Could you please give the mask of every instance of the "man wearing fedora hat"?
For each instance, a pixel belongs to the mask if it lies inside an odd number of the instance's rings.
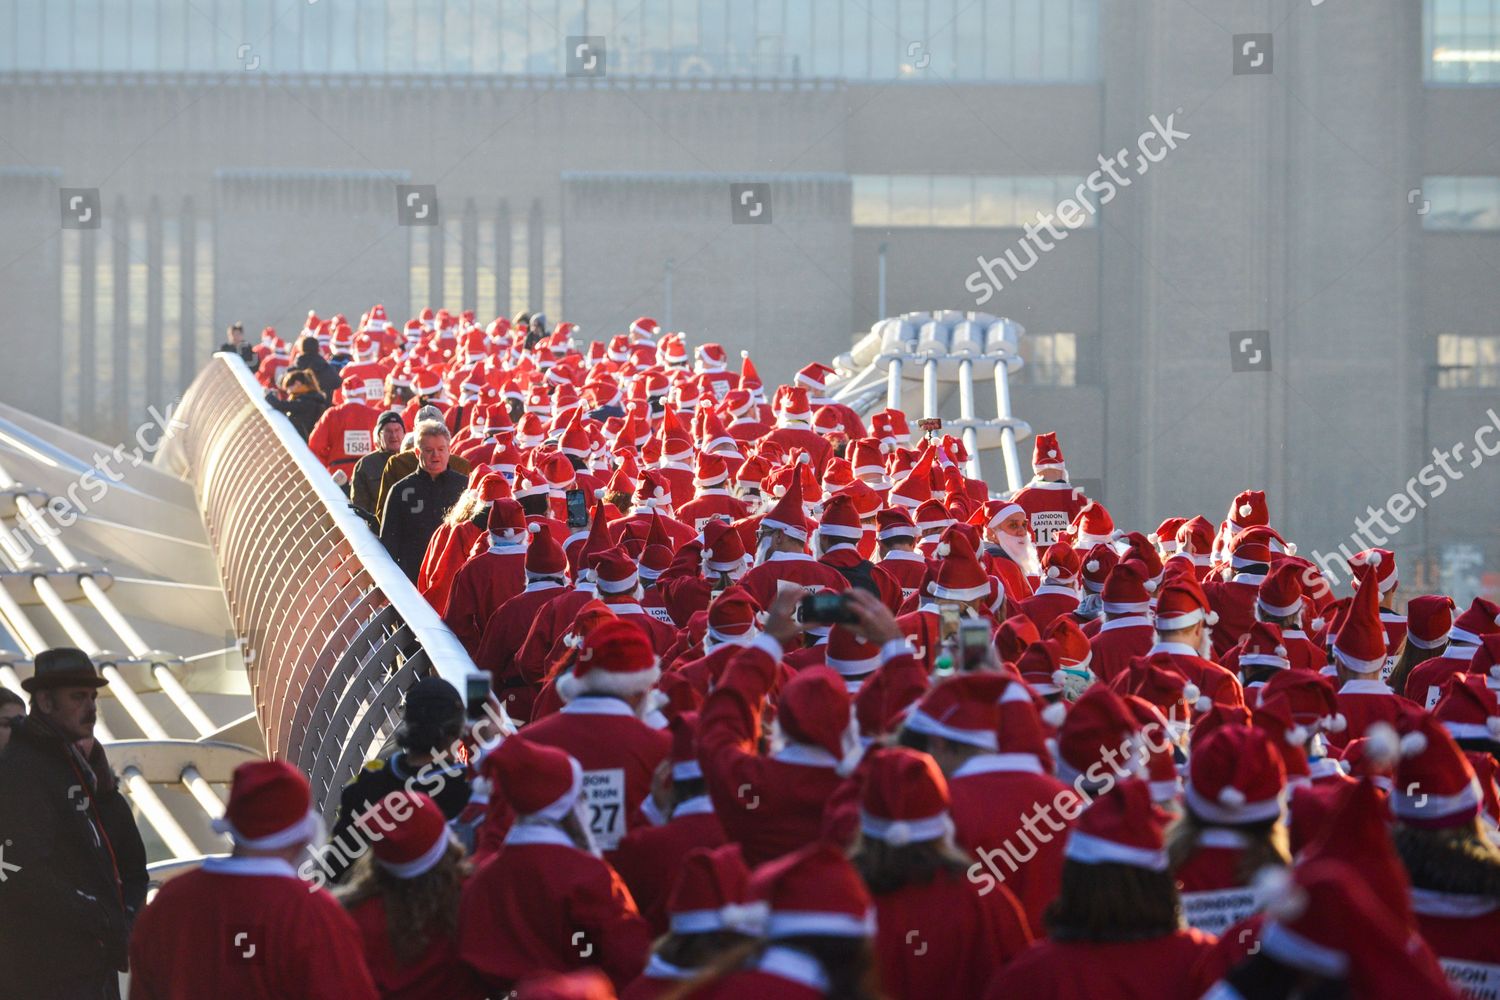
[[[7,988],[16,988],[18,996],[64,999],[118,997],[118,972],[126,969],[129,926],[145,895],[144,847],[100,745],[95,742],[86,756],[77,744],[93,737],[98,689],[106,684],[85,652],[67,647],[46,650],[36,655],[33,675],[21,684],[32,697],[32,712],[14,730],[6,753],[0,761],[0,903],[0,964]]]

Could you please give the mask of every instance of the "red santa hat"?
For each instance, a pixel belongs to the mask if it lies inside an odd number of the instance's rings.
[[[1284,695],[1276,695],[1269,698],[1262,697],[1252,713],[1251,725],[1268,736],[1271,744],[1281,756],[1289,784],[1294,784],[1308,780],[1310,773],[1305,747],[1310,735],[1309,730],[1295,721],[1290,703]]]
[[[1182,791],[1182,781],[1175,762],[1175,745],[1169,738],[1158,741],[1142,741],[1146,756],[1144,779],[1150,790],[1153,801],[1160,803],[1175,803]],[[1169,722],[1156,705],[1137,695],[1124,695],[1123,699],[1143,732],[1165,733],[1169,731]]]
[[[1144,564],[1132,559],[1118,563],[1111,571],[1102,588],[1102,607],[1106,613],[1118,615],[1146,613],[1150,606],[1150,588],[1148,584],[1149,575]]]
[[[749,903],[750,873],[744,861],[738,844],[727,844],[716,848],[694,847],[680,861],[666,905],[670,932],[675,935],[688,935],[729,932],[758,937],[763,931],[770,908],[763,902]]]
[[[1266,526],[1269,522],[1265,491],[1257,490],[1246,490],[1237,494],[1231,503],[1226,518],[1234,533],[1251,526]]]
[[[1261,612],[1268,617],[1282,618],[1299,614],[1303,607],[1303,589],[1301,579],[1301,567],[1290,561],[1279,561],[1268,573],[1258,588],[1257,601]]]
[[[544,522],[532,522],[527,525],[527,530],[531,537],[527,549],[525,559],[525,570],[528,575],[535,577],[559,577],[565,575],[567,568],[567,558],[561,545],[553,538],[550,526]]]
[[[1264,732],[1241,724],[1220,727],[1192,744],[1185,801],[1194,814],[1208,823],[1226,825],[1244,825],[1275,819],[1281,815],[1285,805],[1286,772],[1281,756]]]
[[[1455,740],[1479,740],[1489,742],[1500,742],[1500,701],[1495,690],[1489,687],[1487,676],[1480,674],[1454,675],[1443,685],[1443,692],[1433,711]]]
[[[859,512],[855,505],[853,498],[846,494],[835,494],[825,505],[817,530],[820,538],[839,540],[851,543],[858,541],[864,534]]]
[[[1298,724],[1311,729],[1315,727],[1328,732],[1343,732],[1347,727],[1346,719],[1338,713],[1335,685],[1329,677],[1306,670],[1278,671],[1261,690],[1260,696],[1262,700],[1280,695],[1286,697],[1290,705],[1294,719]]]
[[[914,513],[914,523],[922,536],[940,533],[955,522],[947,506],[937,499],[929,499],[918,506]]]
[[[1500,681],[1500,634],[1488,634],[1480,637],[1481,643],[1471,656],[1468,670],[1470,674],[1486,678],[1487,682]]]
[[[652,468],[641,471],[634,495],[634,505],[636,509],[642,511],[659,508],[670,509],[672,498],[670,481],[659,471]]]
[[[1434,649],[1447,644],[1454,617],[1455,603],[1452,598],[1444,594],[1414,596],[1407,604],[1407,643],[1415,647],[1426,650]]]
[[[1399,752],[1390,799],[1391,811],[1397,819],[1412,826],[1428,829],[1439,829],[1465,824],[1477,814],[1482,803],[1482,790],[1472,767],[1442,722],[1430,713],[1414,709],[1403,712],[1398,721],[1399,739],[1394,741]],[[1373,741],[1391,746],[1392,738],[1389,727],[1376,722],[1365,734]]]
[[[1032,464],[1034,469],[1038,471],[1046,469],[1058,469],[1067,470],[1056,432],[1042,432],[1035,435]]]
[[[1028,645],[1015,661],[1015,670],[1035,694],[1046,696],[1057,693],[1060,687],[1054,677],[1061,668],[1061,649],[1057,643],[1049,640],[1039,640]],[[1060,723],[1061,717],[1054,715]]]
[[[433,799],[422,792],[402,789],[390,792],[354,823],[361,829],[368,830],[372,821],[379,816],[382,835],[373,839],[371,847],[375,863],[395,877],[403,879],[417,878],[434,868],[447,852],[451,839],[445,815]]]
[[[932,450],[926,450],[912,467],[892,485],[888,499],[889,503],[916,509],[923,503],[932,499],[932,490],[931,477],[933,454]]]
[[[781,400],[780,413],[783,420],[807,423],[812,420],[812,412],[807,389],[800,386],[782,388],[778,394]]]
[[[1348,560],[1352,575],[1357,576],[1364,572],[1375,572],[1379,583],[1379,591],[1383,594],[1397,586],[1398,582],[1397,566],[1394,553],[1389,549],[1371,548],[1357,553]]]
[[[762,456],[757,454],[748,456],[735,472],[735,485],[742,490],[754,489],[761,490],[763,481],[770,475],[771,469],[770,463]]]
[[[860,876],[839,847],[829,841],[819,841],[756,868],[751,878],[750,897],[766,902],[770,910],[765,929],[765,937],[771,940],[806,937],[871,938],[875,935],[875,911],[871,897]]]
[[[950,801],[947,782],[931,756],[905,747],[874,749],[862,764],[863,782],[859,826],[863,836],[896,847],[944,840],[953,833],[953,825],[949,812]]]
[[[1211,553],[1215,532],[1214,525],[1201,515],[1195,515],[1179,528],[1176,538],[1179,550],[1202,555]]]
[[[739,586],[731,586],[714,598],[707,611],[707,635],[719,642],[735,641],[751,633],[757,626],[759,608],[749,593]]]
[[[1271,667],[1280,670],[1289,669],[1290,665],[1281,627],[1273,623],[1259,621],[1252,624],[1251,628],[1241,639],[1239,645],[1239,663],[1241,667]]]
[[[1108,543],[1098,543],[1087,549],[1081,563],[1081,572],[1085,589],[1091,593],[1102,593],[1105,583],[1119,561],[1119,554]]]
[[[858,762],[860,749],[856,728],[853,724],[850,696],[843,678],[827,666],[811,666],[799,671],[783,688],[776,722],[787,738],[796,743],[825,751],[843,774],[851,773]]]
[[[1372,573],[1360,577],[1354,597],[1348,607],[1348,612],[1333,643],[1334,659],[1346,669],[1357,674],[1370,674],[1379,671],[1385,661],[1387,653],[1387,639],[1379,613],[1378,581]]]
[[[999,700],[1011,682],[1002,674],[985,672],[962,674],[943,681],[931,689],[911,711],[904,722],[907,730],[994,752],[998,749]]]
[[[1063,585],[1075,583],[1081,568],[1082,561],[1077,552],[1072,546],[1060,541],[1048,546],[1041,554],[1040,563],[1045,581],[1050,584]]]
[[[509,736],[485,759],[484,770],[514,812],[521,817],[534,817],[559,821],[572,811],[582,790],[583,772],[577,760],[563,750],[535,742],[520,735]]]
[[[1000,623],[994,634],[993,640],[996,652],[1004,663],[1015,664],[1030,645],[1041,641],[1040,633],[1033,621],[1025,615],[1014,615]]]
[[[1074,518],[1068,532],[1073,538],[1075,548],[1087,550],[1098,544],[1108,544],[1120,536],[1112,517],[1104,506],[1096,501],[1091,500]]]
[[[1210,609],[1209,602],[1201,585],[1192,576],[1180,575],[1172,578],[1163,585],[1158,595],[1155,627],[1159,633],[1189,628],[1201,622],[1210,627],[1218,622],[1218,614]]]
[[[320,835],[321,825],[312,807],[310,787],[304,775],[289,763],[273,760],[249,762],[238,766],[233,772],[229,801],[222,817],[213,821],[213,829],[232,838],[238,848],[256,851],[274,851],[311,843]]]
[[[1109,682],[1109,686],[1120,696],[1133,695],[1139,697],[1156,707],[1169,721],[1186,722],[1196,702],[1205,710],[1213,703],[1201,696],[1198,688],[1177,671],[1170,653],[1159,652],[1147,657],[1137,657]]]
[[[607,621],[590,630],[584,639],[572,672],[557,677],[556,690],[567,701],[584,694],[599,694],[625,697],[644,693],[652,687],[660,676],[659,664],[648,636],[640,626],[632,622],[618,619]]]
[[[1069,834],[1064,856],[1069,860],[1086,865],[1115,864],[1156,872],[1166,872],[1168,861],[1165,846],[1165,830],[1172,817],[1153,802],[1151,792],[1146,782],[1134,778],[1119,782],[1090,802]]]
[[[825,650],[825,664],[846,679],[863,677],[873,672],[881,665],[881,650],[878,644],[865,642],[850,629],[841,625],[834,625],[830,631]]]
[[[915,540],[918,532],[911,516],[905,508],[893,507],[880,510],[877,515],[877,538],[881,540],[900,538]]]
[[[1044,637],[1056,643],[1059,648],[1060,665],[1062,669],[1086,669],[1091,661],[1091,647],[1088,637],[1076,621],[1069,615],[1062,615],[1055,619],[1044,632]],[[1061,685],[1063,680],[1055,676],[1053,682]]]
[[[828,380],[836,375],[836,371],[827,365],[819,362],[812,362],[798,371],[795,377],[797,383],[808,388],[812,395],[820,397],[824,395]]]
[[[709,452],[698,452],[694,477],[694,486],[701,489],[707,489],[721,486],[727,481],[729,473],[727,465],[722,456]]]
[[[787,536],[805,543],[808,537],[808,525],[803,505],[803,494],[802,476],[792,475],[785,492],[776,503],[761,517],[760,528],[781,530]]]
[[[763,387],[763,382],[750,357],[748,351],[741,351],[741,371],[735,388],[750,392],[753,399],[759,394]]]
[[[713,372],[725,371],[727,364],[727,352],[721,344],[706,341],[695,349],[696,356],[704,371]]]
[[[1138,728],[1133,715],[1120,696],[1104,685],[1095,684],[1086,689],[1069,710],[1058,732],[1056,756],[1060,778],[1069,783],[1081,776],[1096,785],[1110,776],[1111,770],[1117,776],[1132,769],[1126,762],[1113,763],[1105,755],[1132,744]],[[1092,769],[1098,776],[1088,774]]]
[[[1469,607],[1456,618],[1449,633],[1449,642],[1475,646],[1480,645],[1482,635],[1500,632],[1500,605],[1483,597],[1475,597]]]
[[[1158,551],[1165,555],[1170,555],[1178,549],[1177,532],[1187,522],[1187,518],[1174,516],[1164,519],[1153,534],[1153,539]]]
[[[660,331],[659,325],[655,319],[648,317],[640,317],[631,323],[629,330],[636,337],[654,341]]]
[[[746,552],[742,535],[738,529],[725,521],[715,520],[704,525],[702,557],[706,569],[713,573],[735,573],[744,568]]]
[[[1266,565],[1270,563],[1272,551],[1271,542],[1274,533],[1262,526],[1253,526],[1238,531],[1231,537],[1228,547],[1231,567],[1235,569],[1244,569],[1257,565]]]
[[[503,541],[515,544],[523,543],[526,539],[528,528],[524,512],[518,501],[510,498],[502,498],[494,501],[490,506],[486,516],[486,526],[490,534]]]
[[[954,601],[973,601],[987,596],[991,590],[989,577],[979,562],[973,547],[962,533],[949,529],[936,547],[935,554],[939,562],[927,585],[927,592],[938,599]]]
[[[639,584],[639,574],[637,564],[622,546],[613,546],[596,554],[594,562],[594,576],[597,592],[602,596],[628,594],[634,593]]]
[[[874,480],[883,488],[888,487],[889,483],[886,477],[885,457],[890,447],[875,438],[859,438],[854,441],[849,451],[850,459],[854,474],[860,478]]]

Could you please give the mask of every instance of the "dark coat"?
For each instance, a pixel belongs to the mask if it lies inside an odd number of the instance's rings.
[[[297,354],[289,366],[289,370],[305,369],[315,377],[318,386],[325,395],[330,396],[340,387],[341,381],[338,369],[318,352]]]
[[[253,374],[257,371],[260,359],[251,346],[243,343],[237,347],[231,343],[226,341],[218,347],[216,353],[227,353],[239,355]]]
[[[468,484],[465,476],[449,468],[435,478],[421,469],[398,481],[390,489],[381,518],[380,538],[388,551],[409,578],[416,582],[429,540],[440,525],[444,516],[458,499]]]
[[[451,763],[445,768],[434,764],[425,768],[408,765],[405,751],[397,751],[391,755],[369,761],[341,791],[339,809],[328,840],[329,850],[324,853],[322,864],[332,881],[341,881],[368,844],[354,826],[355,819],[391,792],[409,788],[431,796],[450,822],[463,812],[471,796],[471,785],[464,767]]]
[[[129,808],[109,771],[101,748],[88,763],[43,720],[32,715],[14,729],[7,751],[0,759],[0,830],[5,880],[0,886],[0,990],[17,989],[16,996],[46,996],[63,984],[107,982],[126,968],[129,927],[146,894],[145,850]]]
[[[329,400],[323,393],[316,391],[305,392],[283,400],[272,390],[267,392],[266,399],[270,406],[288,417],[304,441],[308,439],[322,414],[329,408]]]
[[[351,501],[356,507],[375,515],[379,513],[378,499],[382,476],[388,459],[397,453],[377,448],[359,459],[355,465],[351,479]]]

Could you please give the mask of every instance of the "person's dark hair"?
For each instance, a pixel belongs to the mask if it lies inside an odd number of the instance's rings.
[[[419,959],[435,936],[456,939],[460,891],[472,868],[462,846],[451,839],[444,855],[431,870],[414,878],[400,878],[374,862],[373,852],[366,852],[355,865],[349,886],[337,893],[346,910],[376,895],[383,898],[389,943],[398,964],[407,964]]]
[[[316,389],[316,385],[312,377],[306,369],[288,369],[282,383],[283,389],[289,390],[295,385],[302,385],[312,389]]]
[[[1262,952],[1248,957],[1224,976],[1224,981],[1234,988],[1235,995],[1245,1000],[1283,1000],[1288,997],[1296,997],[1300,1000],[1346,1000],[1352,996],[1346,981],[1325,978],[1279,961]]]
[[[709,794],[706,782],[703,778],[693,779],[680,779],[674,778],[671,783],[671,792],[672,804],[674,808],[687,800]]]
[[[587,467],[582,458],[570,454],[566,456],[575,471],[586,471]]]
[[[1428,649],[1424,649],[1416,646],[1403,637],[1393,669],[1387,681],[1392,690],[1399,694],[1403,692],[1408,678],[1413,668],[1429,658],[1442,656],[1448,645],[1446,640],[1438,646]]]
[[[1180,900],[1175,880],[1170,870],[1158,872],[1118,863],[1087,864],[1067,859],[1063,866],[1059,893],[1043,914],[1048,936],[1058,941],[1115,942],[1147,940],[1176,932],[1182,926]]]
[[[310,355],[320,353],[318,337],[313,334],[306,334],[298,338],[297,345],[299,353],[303,355]]]
[[[612,505],[622,514],[629,514],[632,504],[630,494],[617,491],[604,493],[603,501]]]
[[[512,397],[505,400],[505,404],[512,424],[520,421],[524,411],[524,400]]]
[[[722,931],[709,933],[689,934],[669,934],[660,939],[654,950],[655,954],[664,961],[683,969],[696,969],[703,968],[731,950],[742,951],[753,939],[735,932]]]
[[[1208,823],[1191,810],[1191,806],[1185,806],[1182,814],[1173,823],[1166,833],[1166,845],[1170,871],[1175,873],[1191,858],[1198,848],[1199,838],[1204,829],[1212,827],[1232,830],[1242,834],[1250,841],[1241,853],[1235,874],[1241,885],[1249,885],[1259,870],[1267,865],[1290,866],[1291,860],[1287,828],[1276,818],[1240,825]]]
[[[0,686],[0,707],[12,704],[19,705],[25,708],[25,701],[17,694],[6,687]]]
[[[538,516],[546,516],[549,510],[549,498],[545,493],[516,498],[524,514]]]
[[[931,741],[927,734],[912,730],[903,726],[898,732],[896,738],[896,745],[916,750],[923,753],[930,753]]]
[[[1397,822],[1393,830],[1393,838],[1397,851],[1409,873],[1414,888],[1466,895],[1480,895],[1500,900],[1500,850],[1489,841],[1477,815],[1469,822],[1459,826],[1437,829],[1424,829]]]
[[[889,894],[910,885],[928,885],[940,878],[959,879],[975,860],[962,852],[949,841],[931,841],[908,844],[898,847],[877,839],[860,836],[849,858],[871,893],[877,896]]]

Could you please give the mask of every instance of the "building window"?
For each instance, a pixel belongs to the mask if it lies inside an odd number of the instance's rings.
[[[1500,85],[1500,0],[1424,0],[1423,22],[1424,82],[1441,85]]]
[[[1021,384],[1045,386],[1077,386],[1077,334],[1068,332],[1041,334],[1027,334],[1021,338],[1020,351],[1024,364],[1018,373]]]
[[[1420,196],[1428,202],[1426,214],[1422,216],[1423,229],[1435,231],[1500,231],[1500,177],[1466,176],[1430,176],[1424,178]]]
[[[1052,213],[1060,202],[1075,196],[1084,178],[1070,175],[1018,177],[952,175],[853,175],[852,180],[852,211],[853,225],[888,228],[911,227],[1020,227],[1036,221],[1040,213]],[[1085,212],[1080,228],[1090,228],[1096,223],[1094,212]]]
[[[1437,363],[1434,370],[1435,384],[1438,388],[1500,388],[1500,335],[1462,335],[1444,333],[1437,337]]]

